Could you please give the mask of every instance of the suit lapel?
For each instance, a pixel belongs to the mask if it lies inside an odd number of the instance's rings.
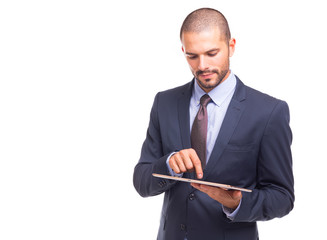
[[[188,84],[185,90],[182,94],[180,100],[179,98],[178,107],[178,115],[179,123],[181,134],[183,149],[187,149],[191,147],[190,134],[190,125],[189,108],[193,85],[194,81],[192,81],[192,82]]]
[[[245,105],[246,93],[244,84],[237,77],[237,83],[235,92],[228,108],[213,150],[212,151],[210,158],[206,167],[204,170],[204,178],[205,180],[217,163],[218,165],[220,161],[220,157],[228,143],[242,115]],[[182,93],[180,98],[178,102],[178,117],[183,148],[184,149],[191,148],[190,133],[190,127],[189,106],[193,88],[194,80],[188,84]]]
[[[243,83],[237,77],[237,83],[235,92],[228,108],[224,119],[218,136],[217,137],[216,142],[207,165],[204,171],[204,178],[205,180],[217,163],[218,165],[220,161],[220,157],[228,143],[242,115],[243,111],[245,107],[245,101],[246,96],[245,87]]]

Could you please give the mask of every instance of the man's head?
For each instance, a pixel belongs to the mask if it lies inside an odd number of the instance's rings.
[[[218,85],[228,77],[229,73],[229,59],[233,54],[235,47],[235,39],[232,39],[227,21],[223,15],[219,11],[208,8],[203,8],[194,11],[187,16],[182,25],[180,33],[180,36],[186,58],[193,74],[196,78],[199,84],[204,91],[208,92]]]

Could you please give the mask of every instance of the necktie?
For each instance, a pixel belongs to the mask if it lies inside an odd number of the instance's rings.
[[[201,161],[202,165],[202,169],[204,169],[206,164],[206,148],[207,130],[208,120],[207,109],[207,105],[211,100],[210,96],[206,94],[201,97],[200,102],[200,107],[198,112],[194,120],[191,132],[191,145],[192,147],[196,152]]]

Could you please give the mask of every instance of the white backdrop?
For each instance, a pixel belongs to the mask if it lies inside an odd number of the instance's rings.
[[[222,11],[229,21],[232,34],[237,39],[236,51],[231,61],[231,68],[246,84],[288,102],[291,110],[291,126],[294,134],[293,151],[296,192],[295,209],[285,218],[259,223],[260,239],[326,239],[324,217],[327,213],[325,184],[326,160],[325,148],[326,124],[325,62],[327,36],[325,24],[327,20],[324,1],[250,1],[196,1],[192,0],[176,1],[76,1],[71,0],[43,1],[0,1],[0,239],[155,239],[158,227],[162,201],[162,196],[142,199],[134,190],[132,182],[133,169],[138,160],[145,135],[154,95],[159,91],[178,86],[190,81],[192,77],[182,53],[179,38],[180,25],[188,13],[199,7],[212,7]]]

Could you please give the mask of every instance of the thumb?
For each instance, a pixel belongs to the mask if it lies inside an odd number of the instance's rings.
[[[234,191],[233,190],[232,197],[235,199],[241,199],[242,197],[242,192],[238,190]]]

